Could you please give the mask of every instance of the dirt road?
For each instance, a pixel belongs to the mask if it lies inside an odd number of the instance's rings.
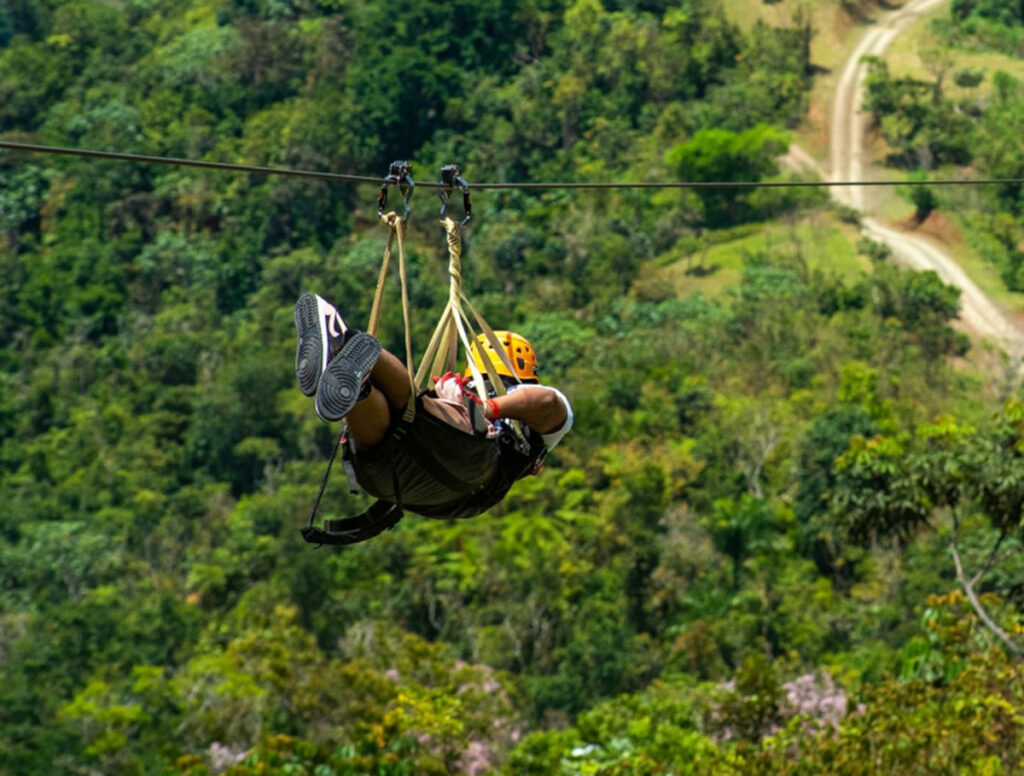
[[[961,289],[961,319],[972,331],[1006,351],[1015,361],[1024,356],[1024,335],[971,280],[948,253],[939,246],[915,234],[883,226],[871,213],[865,187],[836,187],[831,190],[835,199],[864,212],[863,229],[866,235],[889,245],[898,259],[914,269],[933,269],[944,281]],[[864,35],[845,65],[836,86],[831,118],[830,159],[832,180],[864,180],[864,136],[868,117],[860,112],[866,67],[859,61],[866,55],[880,55],[895,38],[921,17],[946,4],[949,0],[911,0],[900,9],[882,14]]]

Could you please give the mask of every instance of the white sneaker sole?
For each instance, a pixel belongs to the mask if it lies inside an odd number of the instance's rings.
[[[297,302],[295,308],[295,324],[298,341],[296,357],[296,377],[300,388],[305,395],[311,396],[316,393],[320,378],[327,365],[328,359],[327,302],[316,294],[306,293]]]
[[[340,420],[347,416],[357,402],[364,383],[369,377],[371,371],[379,358],[382,348],[380,343],[375,337],[363,332],[356,332],[346,343],[344,347],[331,361],[321,375],[316,394],[316,410],[319,416],[326,421],[331,422]]]

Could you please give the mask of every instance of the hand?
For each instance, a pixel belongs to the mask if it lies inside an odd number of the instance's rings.
[[[434,390],[437,397],[455,403],[464,403],[464,392],[458,376],[449,371],[440,377],[435,377],[435,385]]]
[[[455,402],[463,402],[468,399],[478,404],[483,403],[475,391],[468,387],[469,378],[457,373],[448,372],[440,377],[435,377],[435,394],[440,398]]]

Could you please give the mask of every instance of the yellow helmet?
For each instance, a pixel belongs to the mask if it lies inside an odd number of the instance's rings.
[[[474,343],[472,356],[478,370],[486,376],[486,367],[480,353],[485,353],[498,374],[505,377],[536,381],[538,380],[537,372],[538,362],[534,349],[526,339],[517,333],[509,331],[495,331],[494,334],[502,346],[514,372],[510,372],[508,367],[502,359],[500,354],[493,348],[486,334],[479,335]],[[471,376],[471,370],[467,367],[465,373],[467,377]]]

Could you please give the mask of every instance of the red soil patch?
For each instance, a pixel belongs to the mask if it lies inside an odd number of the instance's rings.
[[[932,237],[945,244],[960,246],[965,245],[965,240],[959,227],[951,217],[945,213],[933,210],[924,221],[918,224],[911,217],[904,226],[919,233]]]

